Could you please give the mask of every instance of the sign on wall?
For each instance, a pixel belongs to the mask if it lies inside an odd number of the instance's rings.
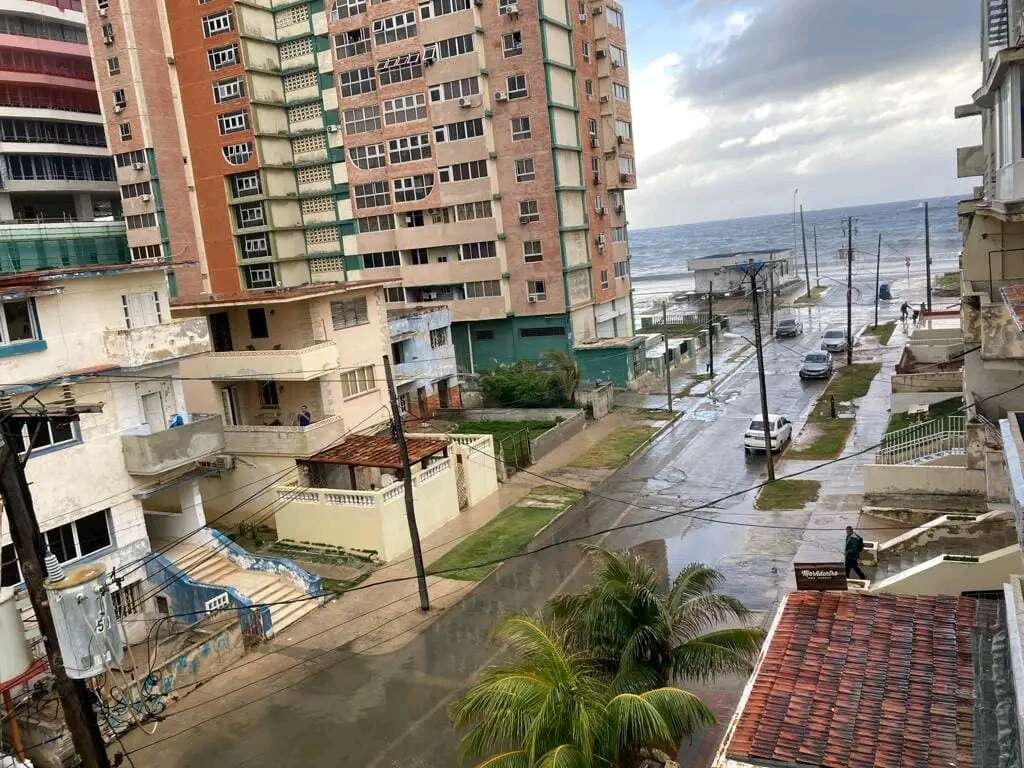
[[[820,563],[794,563],[797,590],[814,590],[818,591],[833,590],[847,590],[847,585],[845,567],[844,563],[828,562]]]

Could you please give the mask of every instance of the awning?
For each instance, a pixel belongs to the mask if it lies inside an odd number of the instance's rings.
[[[403,465],[397,443],[388,434],[368,435],[355,435],[348,436],[342,444],[317,453],[308,460],[312,463],[330,463],[343,465],[401,469]],[[442,438],[406,437],[406,441],[410,463],[414,465],[433,455],[443,452],[448,448],[449,440]]]

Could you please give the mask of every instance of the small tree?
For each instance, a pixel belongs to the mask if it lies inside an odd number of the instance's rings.
[[[490,401],[504,406],[523,407],[553,407],[564,403],[564,394],[560,380],[553,371],[539,367],[528,360],[511,365],[501,365],[490,372],[481,376],[480,383],[486,398]]]
[[[573,404],[575,400],[576,391],[579,381],[579,371],[575,359],[568,352],[561,350],[549,350],[542,355],[542,360],[548,368],[550,368],[559,381],[566,403]]]

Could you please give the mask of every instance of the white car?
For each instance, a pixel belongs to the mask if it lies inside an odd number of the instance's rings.
[[[769,422],[772,453],[782,450],[792,437],[792,423],[783,416],[769,413]],[[744,448],[746,453],[765,450],[764,428],[761,416],[755,416],[751,420],[744,434]]]
[[[821,347],[822,350],[832,353],[844,352],[847,348],[847,337],[845,328],[832,327],[826,330],[822,338]]]

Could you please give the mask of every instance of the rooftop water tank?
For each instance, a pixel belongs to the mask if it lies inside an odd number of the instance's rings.
[[[10,588],[0,588],[0,683],[12,680],[22,674],[30,667],[32,660],[20,613],[16,603],[14,590]]]
[[[106,567],[99,562],[69,569],[63,578],[48,579],[45,583],[58,641],[67,675],[73,678],[89,678],[100,674],[123,657],[124,650],[106,578]]]

